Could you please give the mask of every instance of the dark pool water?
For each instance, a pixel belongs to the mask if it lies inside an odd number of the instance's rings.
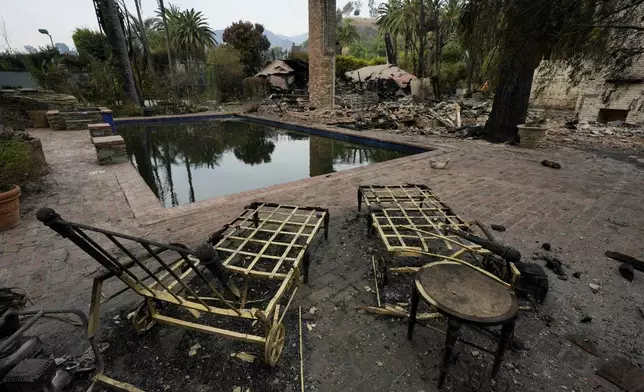
[[[118,132],[125,140],[130,159],[150,188],[166,208],[315,176],[327,174],[406,156],[407,153],[376,148],[234,120],[162,124],[136,125],[118,125]]]

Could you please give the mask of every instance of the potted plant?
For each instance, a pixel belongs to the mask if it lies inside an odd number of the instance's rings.
[[[4,128],[0,130],[0,231],[6,230],[17,226],[20,222],[20,203],[19,199],[21,192],[20,186],[31,177],[35,167],[35,160],[28,141],[30,138],[26,133],[16,132],[10,129]]]
[[[529,120],[524,124],[518,125],[518,133],[520,141],[519,144],[521,148],[536,148],[540,143],[544,137],[548,129],[547,118],[543,116],[541,117],[537,117]]]

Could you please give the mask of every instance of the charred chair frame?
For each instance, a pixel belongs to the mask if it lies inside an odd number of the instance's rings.
[[[439,199],[425,184],[409,184],[405,185],[359,185],[357,195],[358,211],[362,211],[362,203],[367,207],[367,234],[370,238],[376,232],[387,253],[377,267],[378,282],[382,286],[386,285],[389,273],[416,273],[421,266],[396,265],[394,258],[401,256],[418,256],[422,254],[437,261],[441,260],[462,261],[478,264],[488,270],[494,270],[496,275],[507,281],[515,281],[518,277],[518,272],[512,263],[495,259],[493,252],[467,239],[464,234],[470,232],[470,225],[453,212],[452,208]],[[446,250],[445,254],[432,253],[432,243],[440,243]]]
[[[235,219],[211,236],[209,241],[193,250],[179,243],[167,244],[65,220],[51,208],[41,208],[37,214],[38,220],[72,242],[103,266],[107,271],[94,278],[87,333],[92,340],[98,331],[100,306],[131,289],[145,299],[135,312],[131,322],[138,333],[146,332],[157,322],[252,343],[264,346],[264,362],[271,366],[277,365],[284,346],[285,329],[282,321],[302,281],[307,282],[311,256],[309,246],[320,229],[324,227],[324,237],[328,240],[329,210],[317,207],[305,207],[256,202],[246,206]],[[239,332],[163,315],[162,310],[168,305],[176,305],[186,310],[197,318],[203,313],[244,320],[252,326],[258,323],[263,328],[264,335]],[[254,307],[254,302],[247,297],[253,280],[276,280],[278,288],[273,291],[267,306],[261,309]],[[104,281],[116,277],[127,286],[105,298],[102,292]],[[127,261],[122,262],[90,235],[100,238],[122,254]],[[94,380],[117,389],[123,384],[102,375]],[[194,278],[209,291],[210,296],[201,296],[191,284]],[[243,283],[241,290],[236,286],[232,278],[241,276]],[[283,297],[287,304],[280,303]]]

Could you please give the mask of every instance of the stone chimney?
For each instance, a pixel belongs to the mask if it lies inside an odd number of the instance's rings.
[[[309,95],[310,105],[318,109],[332,109],[334,104],[335,86],[335,53],[336,39],[335,35],[336,25],[336,0],[309,0],[309,35],[308,42],[309,64]]]

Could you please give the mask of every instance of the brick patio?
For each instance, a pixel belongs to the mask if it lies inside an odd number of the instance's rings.
[[[204,241],[210,233],[235,216],[243,205],[258,199],[275,202],[322,206],[330,208],[332,227],[356,212],[356,187],[362,183],[426,183],[465,219],[501,224],[507,227],[506,233],[496,233],[497,237],[521,250],[526,260],[544,242],[551,243],[572,271],[582,271],[582,279],[565,282],[552,277],[549,297],[544,307],[557,319],[576,326],[579,313],[594,314],[592,332],[609,354],[628,354],[644,362],[644,341],[641,334],[641,318],[635,305],[644,303],[644,277],[638,272],[634,283],[628,283],[619,276],[617,265],[602,254],[608,249],[640,257],[644,252],[644,171],[634,165],[591,153],[565,148],[553,150],[526,150],[478,141],[450,141],[429,137],[406,138],[375,132],[360,133],[389,140],[414,143],[432,147],[434,151],[322,177],[317,177],[165,210],[130,163],[99,167],[88,131],[57,132],[49,130],[33,130],[32,135],[40,138],[52,171],[45,179],[48,186],[44,192],[23,197],[23,222],[19,227],[0,234],[0,273],[2,284],[27,288],[31,298],[39,306],[74,306],[86,309],[89,302],[91,278],[99,265],[35,220],[35,210],[45,205],[53,208],[68,220],[119,230],[150,238],[194,245]],[[345,277],[336,277],[334,260],[327,260],[322,266],[316,266],[311,285],[302,290],[300,301],[307,306],[317,304],[323,308],[339,298],[353,297],[363,287],[367,269],[364,263],[351,266]],[[372,389],[378,383],[378,369],[373,369],[374,385],[369,382],[370,373],[358,362],[338,370],[349,384],[337,389],[323,380],[338,378],[328,373],[328,363],[339,360],[322,349],[311,354],[314,363],[310,376],[320,390]],[[588,385],[601,382],[595,377],[579,381],[588,374],[571,365],[570,369],[559,369],[557,374],[568,374],[575,381],[554,379],[546,390],[559,390],[559,385]],[[432,170],[429,165],[430,156],[451,160],[447,170]],[[543,158],[562,163],[563,169],[555,170],[539,165]],[[536,351],[529,360],[536,363],[549,361],[549,356]],[[592,282],[601,283],[601,291],[594,296],[587,285]],[[412,376],[406,386],[425,386],[425,381]],[[341,335],[329,334],[329,346],[344,339]],[[550,338],[547,333],[535,337],[535,346]],[[364,372],[360,380],[351,380],[351,370]],[[614,390],[605,381],[601,390]],[[374,334],[381,330],[374,321]],[[375,389],[389,390],[392,384]],[[338,246],[332,237],[329,246]],[[372,316],[361,316],[359,323]],[[397,338],[404,345],[402,332]],[[561,349],[552,355],[563,355]]]

